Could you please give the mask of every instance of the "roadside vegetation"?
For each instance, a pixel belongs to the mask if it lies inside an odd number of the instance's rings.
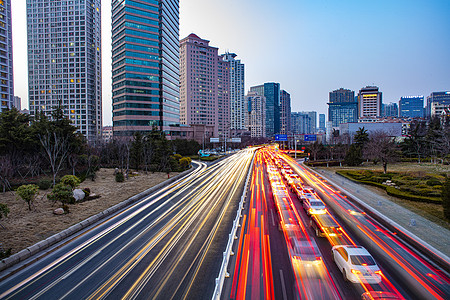
[[[44,215],[49,218],[56,217],[46,211],[42,211],[42,207],[47,208],[47,204],[53,207],[52,212],[58,215],[75,214],[83,201],[89,201],[102,197],[101,193],[92,189],[100,168],[109,168],[113,170],[112,180],[127,186],[133,177],[157,173],[162,173],[166,179],[172,173],[178,173],[190,168],[192,160],[189,156],[197,153],[200,148],[199,143],[193,140],[168,140],[163,132],[154,127],[150,132],[136,133],[133,137],[116,139],[106,142],[101,139],[89,142],[81,135],[64,114],[64,108],[60,104],[53,109],[50,118],[39,111],[33,116],[20,113],[17,109],[5,110],[0,113],[0,255],[6,256],[10,254],[9,248],[4,248],[7,231],[18,229],[6,225],[21,226],[41,222]],[[28,223],[18,225],[10,218],[23,218],[26,211]],[[42,229],[45,236],[47,232],[53,232],[50,221],[48,228]],[[25,212],[17,212],[16,209],[24,209],[18,202],[26,204]],[[146,186],[151,187],[154,182],[148,182]],[[83,189],[77,189],[82,182]],[[42,201],[47,201],[43,207]],[[115,189],[119,188],[116,182]]]

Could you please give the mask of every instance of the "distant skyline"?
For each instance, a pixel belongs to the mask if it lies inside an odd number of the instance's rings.
[[[327,112],[328,92],[342,87],[356,91],[365,86],[377,85],[383,93],[383,103],[398,102],[401,96],[420,95],[428,96],[431,92],[450,90],[450,41],[448,37],[450,33],[450,1],[444,0],[396,0],[364,1],[356,0],[330,1],[285,0],[277,3],[267,0],[230,0],[225,3],[218,0],[180,0],[180,40],[191,33],[211,41],[211,45],[219,48],[219,53],[234,52],[245,65],[246,73],[246,93],[251,86],[269,82],[279,82],[284,90],[291,94],[292,111],[308,111]],[[22,107],[28,107],[26,13],[26,0],[13,0],[12,7],[15,88],[15,94],[22,98]],[[103,107],[103,125],[111,125],[111,1],[102,1]]]

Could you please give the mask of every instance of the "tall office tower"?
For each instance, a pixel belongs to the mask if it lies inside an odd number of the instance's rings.
[[[224,61],[229,62],[230,66],[230,106],[231,110],[230,115],[230,129],[239,129],[237,130],[245,129],[245,114],[246,110],[245,95],[245,68],[241,61],[235,59],[237,55],[234,53],[227,53],[220,55]]]
[[[399,107],[397,103],[389,103],[385,104],[382,104],[382,116],[385,117],[398,117],[399,115]]]
[[[381,117],[382,97],[382,93],[380,92],[378,87],[374,86],[368,86],[361,89],[358,94],[358,118],[367,117]]]
[[[280,95],[280,133],[285,134],[291,132],[291,98],[289,93],[284,90],[281,90]]]
[[[264,83],[263,85],[255,86],[250,88],[250,92],[254,92],[261,96],[264,96],[266,99],[266,137],[273,138],[276,133],[277,135],[280,131],[280,110],[279,106],[280,90],[280,83]]]
[[[326,114],[319,114],[319,131],[323,132],[323,134],[326,130],[325,115]]]
[[[308,134],[312,132],[311,127],[312,122],[309,114],[304,112],[292,112],[291,115],[292,132],[295,134]]]
[[[13,106],[14,98],[13,66],[12,34],[11,11],[11,4],[12,0],[4,0],[0,2],[0,67],[1,65],[0,79],[1,93],[0,112],[4,109],[9,109]]]
[[[217,86],[218,96],[217,94],[218,102],[218,138],[229,138],[230,121],[230,80],[230,61],[224,61],[219,55],[218,59]],[[245,120],[245,114],[244,117]]]
[[[192,124],[201,124],[214,126],[214,137],[218,137],[218,99],[217,95],[218,85],[218,48],[209,46],[209,41],[199,38],[196,34],[191,34],[180,41],[180,54],[181,74],[180,78],[181,86],[180,104],[181,104],[180,118],[181,124],[191,125]]]
[[[358,103],[359,102],[355,101],[354,91],[346,89],[340,88],[339,90],[335,90],[329,93],[328,114],[328,121],[332,121],[332,127],[338,127],[341,123],[357,122],[358,116]]]
[[[310,119],[309,132],[306,133],[308,133],[315,134],[317,130],[317,112],[313,111],[309,111],[311,112],[301,112],[308,115]]]
[[[13,104],[12,106],[16,108],[16,109],[20,111],[21,109],[21,98],[17,96],[14,96]]]
[[[399,116],[401,117],[418,118],[423,118],[424,116],[424,96],[407,96],[405,97],[401,97],[399,101]]]
[[[90,143],[101,138],[102,126],[102,79],[101,56],[101,0],[84,1],[62,0],[58,1],[50,0],[27,0],[28,64],[29,104],[30,114],[34,115],[37,111],[44,111],[48,116],[56,105],[62,104],[65,114]]]
[[[426,117],[431,117],[431,113],[432,103],[435,102],[439,103],[441,106],[450,104],[450,91],[444,91],[442,92],[433,92],[427,97],[426,112]],[[437,104],[433,105],[436,106],[436,105]]]
[[[135,132],[149,132],[155,127],[169,135],[173,125],[180,125],[180,107],[179,96],[180,92],[179,79],[179,0],[150,0],[146,1],[138,0],[112,0],[112,50],[113,126],[114,136],[131,136]]]
[[[248,118],[248,128],[251,133],[251,137],[266,137],[266,100],[264,96],[259,95],[255,92],[249,92],[246,97],[246,101],[248,104],[249,117]]]

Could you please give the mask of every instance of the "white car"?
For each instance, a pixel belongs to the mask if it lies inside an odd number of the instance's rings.
[[[371,284],[377,284],[381,282],[381,271],[373,258],[365,248],[360,246],[346,245],[341,245],[332,247],[332,255],[335,262],[340,271],[343,273],[344,280],[348,280],[354,283],[359,283],[359,282]]]
[[[305,194],[305,198],[303,200],[303,207],[308,215],[319,214],[325,214],[327,211],[325,204],[319,199],[313,196],[309,198],[309,194]]]

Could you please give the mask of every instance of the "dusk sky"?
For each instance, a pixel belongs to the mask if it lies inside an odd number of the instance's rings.
[[[211,41],[210,45],[219,47],[219,54],[227,51],[236,53],[245,65],[246,77],[245,88],[247,92],[251,86],[267,82],[280,82],[281,88],[291,93],[292,111],[308,111],[327,112],[328,92],[341,87],[357,91],[367,85],[377,85],[383,93],[383,103],[397,102],[401,96],[416,95],[428,96],[431,92],[450,90],[450,0],[444,0],[313,0],[284,0],[276,2],[267,0],[180,0],[180,39],[192,33]],[[22,107],[28,107],[27,83],[26,0],[12,0],[15,94],[22,98]],[[103,125],[111,125],[111,39],[110,0],[102,2],[103,84]]]

